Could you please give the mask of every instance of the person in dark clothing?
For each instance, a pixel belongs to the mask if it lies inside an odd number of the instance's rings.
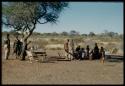
[[[77,46],[76,51],[76,55],[75,56],[77,60],[80,59],[80,46],[81,45]]]
[[[21,54],[23,49],[23,37],[24,37],[23,35],[20,41],[20,56],[21,58]]]
[[[86,57],[90,59],[90,55],[88,54],[90,54],[90,50],[89,45],[87,45],[86,50]]]
[[[78,52],[80,50],[80,46],[81,45],[77,46],[76,51]]]
[[[16,36],[16,40],[14,41],[13,48],[14,52],[13,50],[13,55],[15,52],[16,55],[16,59],[18,55],[19,57],[21,53],[20,49],[21,51],[21,43],[19,39],[18,40],[18,36]]]
[[[95,43],[95,45],[93,55],[94,56],[93,59],[99,59],[99,49],[97,43]]]
[[[24,42],[20,41],[20,51],[19,55],[21,56],[22,51],[23,43]]]

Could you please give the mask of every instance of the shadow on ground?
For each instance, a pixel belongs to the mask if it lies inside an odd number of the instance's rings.
[[[109,56],[107,56],[106,61],[111,62],[123,62],[124,58],[123,56],[113,55]]]

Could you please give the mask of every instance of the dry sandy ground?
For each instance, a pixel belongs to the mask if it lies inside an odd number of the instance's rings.
[[[21,61],[18,59],[13,58],[11,55],[10,60],[3,60],[2,63],[2,84],[123,84],[123,61],[107,61],[103,64],[101,63],[97,60],[90,61],[88,60],[79,61],[79,60],[68,61],[60,58],[60,61],[57,61],[57,59],[59,60],[58,54],[56,50],[55,52],[54,50],[52,51],[47,51],[48,57],[49,58],[47,62],[44,63],[40,61],[41,62],[37,62],[35,61],[32,63],[27,62],[29,61]],[[60,54],[63,55],[64,55],[64,53]]]

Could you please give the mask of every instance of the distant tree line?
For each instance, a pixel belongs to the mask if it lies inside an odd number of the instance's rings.
[[[33,36],[39,36],[37,35],[42,36],[81,36],[88,37],[86,36],[91,37],[97,36],[104,37],[108,37],[106,36],[111,37],[116,37],[120,36],[118,37],[123,38],[123,34],[118,34],[117,32],[113,32],[105,31],[104,32],[99,34],[95,34],[94,32],[89,32],[88,34],[82,33],[84,34],[80,34],[78,31],[72,30],[69,32],[64,31],[60,33],[55,32],[49,33],[45,33],[33,32]],[[12,35],[20,35],[22,34],[13,30],[9,32],[5,31],[4,30],[3,35],[8,34],[6,33],[10,33]]]

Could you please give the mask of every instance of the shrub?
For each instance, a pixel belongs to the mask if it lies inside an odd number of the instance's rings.
[[[112,54],[116,54],[118,51],[118,49],[117,48],[113,48],[112,53]]]

